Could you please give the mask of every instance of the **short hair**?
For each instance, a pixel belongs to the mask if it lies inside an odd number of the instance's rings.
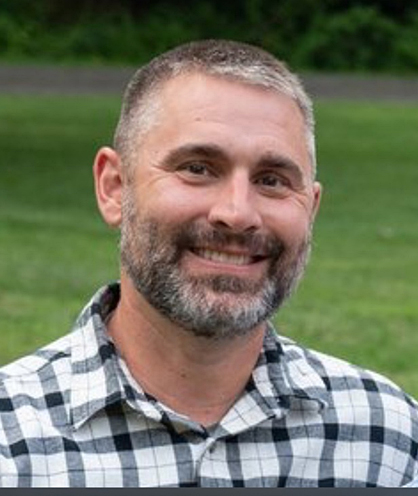
[[[124,94],[121,112],[114,138],[114,147],[128,167],[133,158],[140,139],[154,124],[158,113],[158,93],[166,82],[180,75],[195,72],[222,78],[279,92],[292,98],[301,110],[305,124],[307,144],[310,156],[313,178],[316,172],[315,133],[315,125],[312,102],[298,77],[287,68],[286,64],[261,48],[244,43],[225,40],[200,40],[181,45],[156,57],[136,71],[129,83]]]

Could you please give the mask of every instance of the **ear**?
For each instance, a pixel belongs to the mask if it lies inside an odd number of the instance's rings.
[[[122,175],[121,164],[120,158],[116,151],[109,147],[103,147],[97,152],[94,163],[93,171],[97,204],[103,218],[108,225],[112,227],[118,227],[121,222]]]
[[[312,216],[312,220],[314,220],[316,216],[319,209],[320,202],[322,194],[322,185],[318,182],[314,182],[313,185],[313,199]]]

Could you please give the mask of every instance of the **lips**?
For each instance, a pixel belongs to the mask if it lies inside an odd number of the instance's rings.
[[[238,266],[243,266],[252,264],[259,261],[264,257],[258,256],[253,256],[246,254],[239,253],[235,253],[224,251],[207,248],[196,248],[192,250],[192,252],[203,259],[215,262]]]

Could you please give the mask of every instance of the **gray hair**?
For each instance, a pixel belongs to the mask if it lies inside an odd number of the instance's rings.
[[[140,139],[155,123],[158,112],[158,93],[166,82],[182,74],[198,72],[276,91],[286,95],[293,99],[301,110],[305,123],[307,144],[312,166],[312,176],[315,177],[316,169],[315,136],[314,131],[315,125],[312,102],[298,77],[287,68],[286,64],[276,58],[271,54],[258,47],[238,42],[222,40],[202,40],[181,45],[156,57],[136,72],[129,83],[125,92],[119,121],[114,135],[114,147],[128,167],[135,157],[135,150]]]

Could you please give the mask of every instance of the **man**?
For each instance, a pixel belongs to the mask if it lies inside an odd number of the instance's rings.
[[[255,47],[226,41],[203,41],[182,46],[155,59],[136,73],[127,89],[113,147],[100,148],[94,164],[96,195],[102,216],[109,226],[121,228],[121,282],[101,289],[82,312],[72,333],[45,348],[2,369],[0,409],[0,479],[2,486],[176,486],[231,487],[399,486],[410,481],[417,472],[418,409],[416,403],[385,378],[300,346],[275,334],[269,319],[295,287],[308,258],[312,226],[322,191],[315,179],[314,121],[310,102],[296,76],[272,56]]]

